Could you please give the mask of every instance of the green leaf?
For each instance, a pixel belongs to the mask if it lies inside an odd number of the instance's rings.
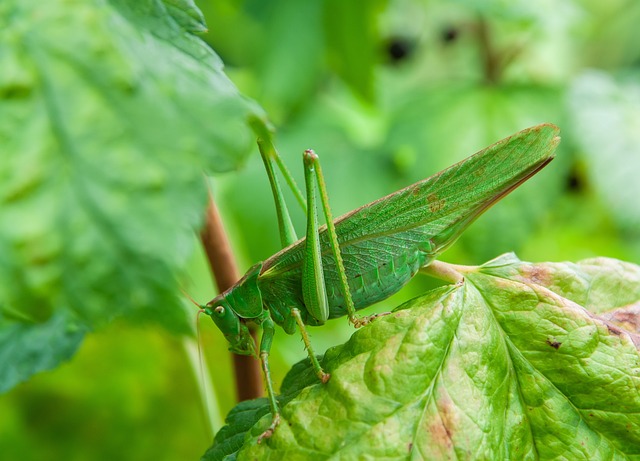
[[[378,47],[380,42],[378,32],[378,17],[387,2],[383,0],[367,0],[363,2],[345,2],[337,0],[326,0],[324,10],[324,16],[325,32],[329,62],[334,71],[346,82],[355,93],[368,101],[374,101],[374,69],[378,59]]]
[[[309,21],[302,18],[316,18],[322,14],[322,2],[318,0],[309,0],[302,2],[293,2],[286,0],[273,0],[268,3],[268,13],[264,18],[264,32],[258,36],[255,45],[259,50],[256,65],[257,78],[259,82],[260,101],[275,120],[283,120],[299,109],[311,98],[323,76],[322,68],[323,62],[323,48],[321,21],[313,20]]]
[[[303,376],[312,370],[301,364],[283,384],[282,421],[272,437],[257,445],[257,437],[271,421],[266,413],[246,435],[240,451],[224,453],[240,460],[249,459],[389,459],[640,459],[640,358],[638,337],[609,324],[574,301],[555,292],[565,291],[575,298],[594,300],[608,292],[612,297],[621,285],[633,290],[637,302],[640,291],[640,267],[611,260],[558,265],[523,263],[511,254],[476,268],[459,268],[464,274],[464,282],[435,289],[401,306],[396,311],[355,333],[347,343],[329,350],[323,360],[324,369],[332,374],[326,386]],[[550,277],[540,276],[554,267]],[[595,299],[588,296],[591,291],[599,292]]]
[[[46,322],[33,325],[10,320],[0,316],[0,393],[4,392],[38,372],[55,368],[61,362],[70,358],[78,348],[87,330],[71,318],[67,312],[61,311],[54,315]]]
[[[259,419],[271,414],[267,398],[259,398],[259,399],[244,401],[235,406],[229,413],[226,418],[227,425],[220,429],[216,435],[213,444],[202,457],[202,461],[214,461],[219,460],[232,461],[236,459],[237,452],[241,449],[247,434]],[[294,365],[285,378],[281,388],[281,394],[277,400],[281,407],[291,400],[305,387],[313,385],[318,381],[309,360],[304,360]]]
[[[202,460],[223,460],[230,461],[235,460],[237,451],[241,448],[246,432],[250,430],[254,423],[269,412],[269,405],[266,398],[261,398],[242,402],[231,410],[226,419],[227,425],[222,428],[216,435],[215,440],[215,444],[203,455]]]
[[[166,6],[167,12],[171,14],[182,28],[192,33],[203,33],[207,31],[207,29],[202,12],[198,9],[193,0],[163,0],[163,2]]]
[[[191,323],[180,302],[177,278],[192,251],[194,233],[201,225],[208,193],[202,171],[225,171],[238,167],[255,141],[246,120],[261,113],[253,103],[243,98],[223,73],[221,60],[193,34],[198,15],[190,1],[74,1],[54,0],[45,4],[20,0],[0,4],[0,41],[3,51],[0,55],[0,144],[4,150],[0,170],[0,301],[31,321],[32,328],[55,328],[50,316],[59,311],[90,327],[97,327],[122,314],[159,323],[174,331],[189,332]]]
[[[637,73],[625,77],[616,78],[603,72],[589,71],[577,77],[570,88],[569,97],[571,120],[571,126],[576,145],[585,159],[589,178],[620,226],[629,231],[637,238],[640,225],[640,184],[637,179],[640,173],[640,86]]]
[[[611,258],[602,257],[587,259],[574,263],[570,262],[552,263],[530,263],[519,261],[515,255],[511,253],[497,258],[482,266],[482,272],[527,283],[531,282],[549,289],[555,293],[584,307],[591,312],[598,314],[637,302],[640,298],[640,266]]]

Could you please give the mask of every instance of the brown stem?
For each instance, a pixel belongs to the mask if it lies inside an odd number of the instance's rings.
[[[201,241],[206,252],[215,283],[219,291],[222,292],[234,285],[240,278],[235,260],[217,208],[212,196],[210,194],[206,215],[205,225],[201,232]],[[232,354],[233,358],[237,397],[239,401],[253,399],[263,396],[263,388],[259,361],[255,357]],[[257,333],[252,328],[251,333],[255,342]]]
[[[486,82],[490,84],[494,84],[498,83],[500,77],[501,69],[500,56],[494,51],[491,40],[488,21],[484,18],[480,18],[477,24],[477,33],[484,66],[484,74]]]
[[[501,49],[496,49],[495,45],[492,41],[490,25],[486,18],[479,18],[474,28],[478,41],[483,62],[485,82],[492,85],[500,83],[505,70],[519,55],[522,51],[523,45],[518,43],[512,44],[509,47]]]

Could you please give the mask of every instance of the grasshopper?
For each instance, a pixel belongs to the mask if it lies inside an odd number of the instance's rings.
[[[279,423],[280,417],[269,369],[269,353],[277,323],[289,334],[300,331],[313,368],[321,382],[327,382],[330,376],[320,366],[308,337],[306,325],[322,325],[328,320],[346,315],[356,328],[374,319],[376,315],[358,318],[356,312],[394,294],[454,242],[463,231],[488,208],[539,171],[553,159],[559,139],[557,126],[542,124],[521,131],[432,176],[350,212],[333,221],[325,185],[317,155],[309,150],[303,153],[307,210],[306,238],[297,240],[274,170],[277,165],[290,185],[294,183],[267,136],[258,142],[275,200],[283,249],[263,262],[256,263],[234,286],[217,296],[203,307],[229,342],[231,352],[256,356],[256,347],[246,323],[253,322],[263,328],[258,352],[272,414],[272,423],[257,441],[271,436]],[[318,226],[316,183],[318,188],[326,225]],[[297,192],[298,199],[304,203],[301,194]]]

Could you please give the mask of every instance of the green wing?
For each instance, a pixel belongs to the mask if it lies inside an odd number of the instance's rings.
[[[543,124],[519,132],[430,177],[346,214],[336,220],[335,225],[347,276],[351,280],[367,273],[373,273],[386,264],[404,262],[409,265],[427,264],[454,242],[467,226],[492,205],[536,173],[552,160],[559,140],[559,128],[550,124]],[[261,279],[298,277],[304,253],[304,238],[265,261]],[[326,281],[329,288],[338,280],[333,259],[330,254],[326,229],[324,225],[320,232]]]

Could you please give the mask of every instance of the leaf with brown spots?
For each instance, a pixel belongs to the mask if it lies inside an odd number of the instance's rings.
[[[640,295],[640,266],[602,258],[574,263],[526,263],[509,254],[479,267],[465,268],[450,266],[464,273],[464,282],[435,289],[399,307],[393,314],[382,318],[355,333],[347,343],[329,350],[323,358],[323,366],[332,376],[327,385],[318,384],[309,365],[303,361],[291,371],[282,387],[282,422],[271,438],[256,445],[256,438],[271,423],[266,401],[263,413],[255,412],[252,429],[233,433],[236,441],[244,433],[243,445],[204,459],[307,459],[353,459],[420,460],[461,459],[639,459],[640,453],[640,357],[635,336],[593,313],[610,310],[611,304],[636,306]],[[213,448],[225,446],[225,432],[220,431]],[[608,286],[625,292],[606,294]],[[233,420],[229,421],[226,434],[233,430]],[[586,300],[586,307],[575,300]]]

